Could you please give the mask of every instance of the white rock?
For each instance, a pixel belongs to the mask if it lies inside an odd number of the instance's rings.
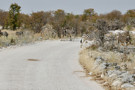
[[[117,78],[117,74],[114,74],[114,73],[108,76],[111,78],[115,78],[113,77]]]
[[[122,72],[118,70],[114,70],[114,73],[118,75],[120,75]]]
[[[104,84],[103,82],[103,85],[107,85],[108,83],[109,82],[105,82]]]
[[[105,78],[103,77],[105,76],[102,72],[101,77],[101,78]]]
[[[114,31],[109,31],[110,33],[115,34],[124,33],[126,31],[120,30],[116,30]]]
[[[135,86],[129,83],[123,83],[125,84],[121,85],[121,88],[133,88]]]
[[[109,77],[111,75],[113,74],[120,75],[122,72],[118,70],[110,70],[107,72]]]
[[[133,34],[135,34],[135,31],[129,31]]]
[[[113,74],[114,71],[112,70],[108,70],[110,71],[107,71],[108,76],[112,74]]]
[[[96,59],[94,64],[96,65],[100,65],[104,60],[101,56],[98,56]]]
[[[113,80],[112,86],[119,86],[123,83],[119,80],[115,80],[114,82]]]
[[[92,75],[93,75],[93,72],[91,72],[87,74]]]
[[[134,82],[134,80],[133,75],[130,75],[127,71],[126,73],[122,73],[119,77],[121,78],[122,82],[126,83],[130,82]]]
[[[0,24],[0,29],[2,29],[2,26]]]
[[[100,68],[102,69],[106,69],[107,68],[106,64],[108,63],[103,62],[102,64],[101,62]]]

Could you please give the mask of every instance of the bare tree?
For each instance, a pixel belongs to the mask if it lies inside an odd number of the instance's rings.
[[[100,40],[101,44],[101,46],[104,46],[104,37],[108,30],[108,22],[107,24],[106,20],[102,19],[98,19],[96,22],[95,26],[98,30],[99,34],[98,32],[98,39]]]

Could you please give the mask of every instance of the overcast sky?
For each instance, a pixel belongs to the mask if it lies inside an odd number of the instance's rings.
[[[47,11],[61,9],[65,10],[65,12],[67,12],[75,14],[82,14],[84,9],[92,8],[96,9],[95,10],[98,14],[103,13],[107,13],[113,10],[119,10],[123,13],[124,13],[128,10],[131,9],[135,9],[135,0],[0,0],[1,1],[0,4],[0,9],[7,10],[5,11],[9,10],[10,5],[11,3],[15,3],[19,4],[22,7],[21,10],[22,13],[30,14],[31,12],[42,11],[40,10]]]

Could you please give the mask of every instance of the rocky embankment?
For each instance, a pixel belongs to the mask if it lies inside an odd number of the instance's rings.
[[[112,37],[106,37],[108,41],[105,41],[104,46],[105,47],[100,46],[99,42],[95,39],[91,40],[84,40],[84,41],[81,46],[83,49],[81,53],[80,54],[80,63],[84,68],[86,71],[87,75],[92,77],[92,80],[94,80],[101,84],[107,90],[135,90],[135,58],[134,53],[135,55],[135,48],[134,41],[133,43],[134,38],[132,34],[134,34],[134,32],[130,32],[130,33],[132,40],[132,44],[128,44],[124,46],[122,43],[117,43],[117,37],[112,43],[111,41]],[[105,36],[109,35],[110,36],[118,36],[117,33],[124,33],[124,31],[113,31],[110,35],[109,33]],[[110,40],[107,38],[111,38]]]
[[[101,73],[101,78],[108,77],[110,80],[112,85],[110,85],[117,88],[118,87],[132,89],[134,88],[135,90],[135,74],[131,74],[127,69],[126,64],[123,64],[119,65],[116,63],[112,63],[106,62],[108,61],[100,56],[99,56],[95,58],[94,66],[96,66],[93,68],[99,68],[99,69]],[[92,72],[91,72],[88,74],[92,75]]]

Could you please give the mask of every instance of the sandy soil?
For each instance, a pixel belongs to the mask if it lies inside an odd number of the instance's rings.
[[[0,51],[0,90],[103,90],[103,88],[99,85],[93,81],[89,81],[89,79],[84,77],[82,77],[86,75],[82,72],[83,70],[79,64],[78,60],[79,56],[79,52],[80,48],[79,41],[72,42],[68,41],[42,41],[44,42],[39,42],[35,44],[31,45],[23,46],[15,48],[11,48],[5,49]]]

